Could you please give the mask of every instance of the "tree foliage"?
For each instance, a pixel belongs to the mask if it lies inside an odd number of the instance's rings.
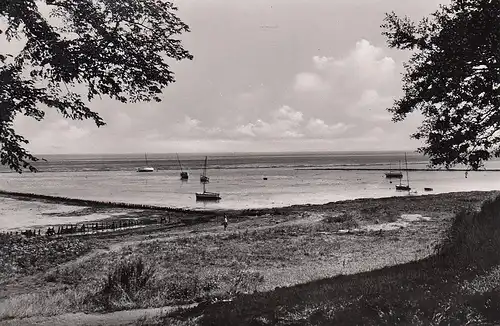
[[[105,124],[102,118],[89,107],[92,100],[106,96],[124,103],[142,101],[161,100],[159,96],[166,86],[175,81],[167,60],[193,59],[191,55],[174,36],[190,30],[175,14],[176,8],[171,2],[159,0],[0,0],[0,37],[4,37],[8,42],[15,40],[22,44],[22,49],[15,53],[7,53],[0,47],[0,162],[19,172],[26,168],[36,172],[32,162],[39,160],[25,149],[28,140],[16,133],[13,122],[17,115],[23,115],[39,120],[43,119],[46,110],[57,110],[66,118],[79,120],[92,119],[98,127]],[[86,90],[83,94],[75,89],[81,85]]]
[[[426,144],[418,150],[429,156],[432,166],[444,166],[448,168],[457,164],[464,164],[475,170],[481,167],[486,160],[500,156],[500,51],[500,0],[452,0],[449,5],[440,7],[436,12],[416,23],[405,17],[398,17],[394,12],[387,14],[382,27],[390,47],[405,50],[413,51],[411,58],[405,65],[405,73],[403,77],[403,97],[397,100],[389,111],[393,113],[393,121],[401,121],[411,112],[419,110],[424,118],[422,125],[411,137],[424,140]]]

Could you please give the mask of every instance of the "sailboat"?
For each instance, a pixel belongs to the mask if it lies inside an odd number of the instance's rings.
[[[208,183],[209,181],[209,176],[208,178],[206,174],[207,168],[207,157],[206,155],[203,169],[203,173],[200,176],[200,182],[204,183]]]
[[[175,155],[177,155],[177,159],[181,170],[180,174],[181,180],[188,180],[188,173],[185,171],[183,171],[182,167],[178,154]]]
[[[387,172],[385,173],[385,177],[389,179],[397,178],[401,179],[403,176],[401,171],[392,171],[392,165],[390,162],[390,167],[389,172]],[[402,163],[400,162],[399,162],[400,164]]]
[[[401,180],[403,179],[400,179],[400,184],[398,185],[396,185],[396,190],[399,191],[410,191],[411,189],[411,188],[409,184],[409,178],[407,162],[407,156],[405,152],[405,163],[406,169],[407,181],[407,185],[402,185]]]
[[[146,166],[141,167],[137,168],[137,172],[153,172],[156,170],[152,167],[148,166],[149,165],[148,162],[147,155],[145,152],[145,156]]]

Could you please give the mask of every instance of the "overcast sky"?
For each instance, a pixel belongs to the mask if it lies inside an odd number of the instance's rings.
[[[101,113],[108,125],[99,129],[89,122],[82,123],[65,120],[58,114],[49,112],[42,123],[23,118],[16,120],[17,129],[31,141],[28,149],[41,154],[65,153],[198,152],[337,150],[413,150],[420,144],[408,137],[420,123],[418,115],[411,116],[406,122],[394,124],[386,110],[401,93],[402,64],[408,57],[408,53],[388,49],[379,27],[386,12],[392,11],[418,19],[437,9],[443,0],[177,0],[178,14],[191,28],[191,32],[183,36],[185,47],[195,56],[194,60],[171,64],[178,80],[165,90],[162,103],[122,104],[108,100],[92,102],[92,108]]]

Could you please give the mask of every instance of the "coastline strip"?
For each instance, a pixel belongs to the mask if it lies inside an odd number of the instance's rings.
[[[100,207],[118,208],[137,209],[149,210],[164,211],[182,213],[193,213],[207,215],[213,215],[214,211],[202,210],[195,210],[180,208],[176,208],[164,206],[137,204],[121,202],[102,201],[94,200],[73,198],[58,196],[37,194],[33,193],[26,193],[10,191],[0,190],[0,196],[24,199],[35,199],[53,202],[61,202],[72,205],[77,206]]]
[[[297,168],[293,170],[314,171],[383,171],[387,172],[389,170],[385,168],[371,168],[349,167],[341,168]],[[405,171],[407,170],[411,172],[419,171],[424,172],[467,172],[465,171],[474,172],[500,172],[500,169],[488,169],[476,171],[472,171],[465,169],[436,169],[414,168],[407,169],[402,169]]]

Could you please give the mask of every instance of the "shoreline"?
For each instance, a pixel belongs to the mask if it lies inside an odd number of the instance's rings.
[[[384,171],[388,172],[389,169],[385,168],[370,168],[346,167],[344,168],[296,168],[293,170],[312,171]],[[412,172],[472,172],[500,172],[500,169],[487,169],[475,171],[470,170],[466,169],[436,169],[414,168],[409,168],[401,170]],[[395,170],[397,169],[392,169]]]
[[[131,204],[118,202],[107,202],[25,193],[0,191],[0,198],[10,199],[14,201],[10,208],[7,206],[1,213],[5,222],[3,232],[11,233],[35,230],[44,230],[50,227],[68,227],[72,229],[81,225],[85,230],[99,222],[103,228],[115,229],[117,223],[128,223],[132,225],[162,225],[164,221],[173,219],[182,220],[186,223],[199,223],[195,221],[217,218],[225,214],[231,218],[260,217],[276,216],[300,213],[328,211],[341,208],[349,210],[353,206],[360,207],[383,206],[388,205],[390,210],[396,207],[413,206],[413,203],[427,202],[438,206],[440,200],[457,200],[461,198],[467,203],[468,198],[480,196],[489,197],[499,196],[500,192],[496,190],[482,191],[461,191],[444,193],[397,196],[346,199],[319,204],[299,204],[279,207],[263,208],[198,210],[182,209],[150,205]],[[14,212],[16,223],[9,226],[9,211]]]
[[[500,194],[500,189],[498,190],[483,190],[461,191],[455,191],[439,193],[428,193],[410,194],[403,196],[369,197],[360,197],[327,202],[318,204],[305,203],[282,206],[258,208],[225,209],[221,208],[208,209],[204,208],[196,209],[182,208],[178,208],[166,206],[139,204],[121,202],[103,201],[41,194],[17,192],[0,190],[0,197],[8,198],[23,201],[34,201],[46,202],[71,206],[93,208],[118,208],[134,210],[145,210],[160,211],[184,214],[188,215],[195,214],[217,215],[221,213],[244,214],[254,213],[273,212],[277,210],[291,210],[317,208],[321,208],[337,204],[345,204],[353,202],[380,200],[391,200],[399,198],[403,199],[407,198],[434,197],[438,196],[478,194],[496,193]]]
[[[236,213],[242,213],[268,211],[272,211],[284,209],[295,209],[319,207],[335,204],[347,203],[355,201],[362,201],[379,200],[401,198],[432,197],[446,195],[464,194],[493,193],[500,193],[500,190],[482,190],[460,191],[454,191],[438,193],[425,193],[411,194],[403,196],[369,197],[360,197],[326,202],[319,204],[313,204],[307,203],[273,207],[239,208],[235,209],[229,208],[218,208],[210,209],[202,208],[198,209],[182,208],[155,205],[137,204],[124,202],[102,201],[98,200],[77,198],[21,192],[0,190],[0,197],[8,198],[27,201],[34,200],[72,206],[79,206],[95,208],[116,208],[149,210],[170,212],[192,214],[204,214],[213,215],[213,213],[229,212]]]

